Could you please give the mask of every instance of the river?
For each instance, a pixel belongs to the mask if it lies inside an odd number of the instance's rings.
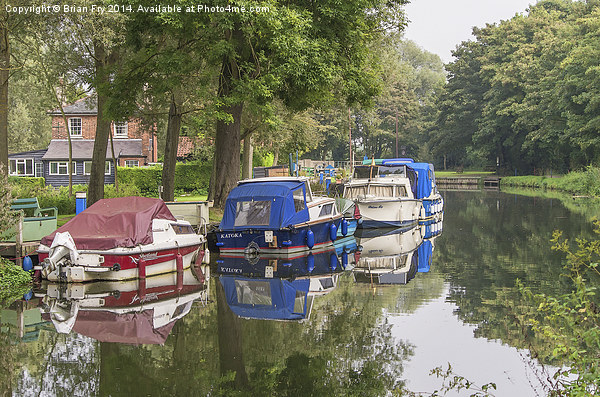
[[[36,289],[34,296],[2,310],[0,348],[4,372],[0,376],[0,395],[20,396],[153,396],[258,395],[375,396],[397,394],[407,390],[427,395],[443,387],[443,379],[429,373],[435,368],[448,369],[480,386],[492,381],[496,386],[495,396],[515,395],[524,396],[545,395],[554,369],[549,342],[535,336],[524,319],[536,309],[520,295],[515,283],[517,279],[535,291],[553,294],[569,290],[568,281],[560,276],[564,258],[551,250],[552,231],[558,229],[570,238],[593,236],[589,215],[572,203],[567,209],[560,200],[488,191],[444,191],[445,211],[442,234],[429,238],[413,231],[343,240],[337,247],[309,256],[283,258],[220,258],[212,254],[211,271],[191,271],[148,279],[143,289],[135,282],[63,287],[45,284]],[[470,395],[465,390],[448,395]],[[394,273],[380,269],[395,267]]]

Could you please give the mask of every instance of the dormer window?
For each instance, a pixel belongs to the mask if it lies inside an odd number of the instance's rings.
[[[128,136],[128,124],[125,120],[125,122],[115,122],[113,123],[114,127],[114,137],[117,138],[127,138]]]
[[[77,117],[73,117],[68,119],[69,128],[69,132],[72,137],[81,137],[82,135],[82,119]]]

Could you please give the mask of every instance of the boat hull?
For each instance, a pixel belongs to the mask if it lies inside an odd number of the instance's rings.
[[[260,251],[260,253],[297,252],[320,248],[332,243],[331,234],[332,224],[336,229],[334,236],[335,238],[341,222],[341,216],[333,219],[322,222],[317,222],[294,227],[275,230],[258,230],[254,229],[242,230],[219,230],[215,232],[217,241],[216,244],[222,254],[239,252],[243,253],[249,250]],[[314,241],[314,245],[310,246],[307,237],[309,230],[313,233]],[[272,232],[272,238],[269,237]]]
[[[357,201],[362,218],[362,222],[359,226],[363,228],[376,228],[383,227],[406,228],[411,227],[417,224],[422,207],[421,201],[414,199],[398,199],[396,200],[369,200]]]
[[[50,281],[59,282],[83,282],[100,280],[107,281],[116,281],[142,278],[181,270],[189,268],[192,263],[201,263],[205,251],[201,249],[201,244],[187,246],[158,248],[154,247],[119,248],[105,251],[95,251],[79,250],[79,261],[69,263],[64,266],[60,266],[48,273],[46,278]],[[49,248],[40,246],[38,253],[40,263],[49,256]]]

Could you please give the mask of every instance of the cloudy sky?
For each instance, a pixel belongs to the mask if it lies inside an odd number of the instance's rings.
[[[483,27],[487,23],[494,23],[511,18],[518,13],[524,13],[530,4],[535,4],[536,0],[412,0],[406,7],[406,12],[410,22],[405,32],[405,37],[414,41],[425,50],[438,54],[444,62],[452,61],[451,51],[462,41],[473,39],[471,34],[473,26]]]

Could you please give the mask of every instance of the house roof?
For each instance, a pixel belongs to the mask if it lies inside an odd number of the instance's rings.
[[[40,157],[47,151],[47,147],[46,149],[41,149],[29,151],[14,153],[9,154],[8,157],[11,158],[33,157]]]
[[[97,107],[97,100],[96,96],[90,96],[78,100],[72,104],[64,106],[63,109],[65,115],[97,115],[98,112]],[[47,112],[51,115],[58,116],[62,116],[60,109],[54,109],[54,110]]]
[[[142,153],[142,139],[119,139],[114,141],[114,149],[116,157],[144,157]],[[93,152],[94,140],[80,139],[72,139],[72,158],[76,160],[91,160]],[[68,159],[68,140],[51,140],[46,153],[42,158],[44,160],[64,160]],[[108,144],[106,156],[107,159],[112,159],[112,153],[110,143]]]
[[[177,158],[183,158],[190,154],[194,151],[195,147],[198,142],[198,138],[194,138],[185,136],[180,136],[179,138],[177,152]]]

